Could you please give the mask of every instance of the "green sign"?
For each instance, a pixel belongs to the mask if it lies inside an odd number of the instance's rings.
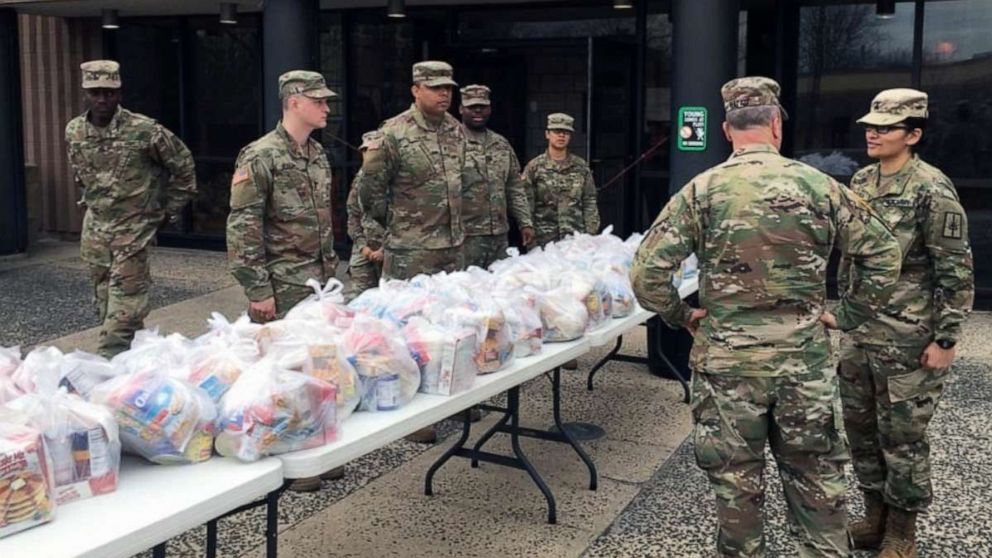
[[[707,109],[704,107],[680,107],[678,114],[677,147],[680,151],[705,151],[707,144]]]

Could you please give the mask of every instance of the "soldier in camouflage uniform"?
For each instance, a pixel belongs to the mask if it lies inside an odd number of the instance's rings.
[[[507,214],[508,205],[520,228],[524,245],[530,245],[535,237],[528,199],[520,178],[520,164],[509,142],[503,136],[486,128],[492,112],[489,88],[483,85],[470,85],[460,89],[461,101],[460,112],[467,142],[466,165],[462,195],[463,199],[463,223],[465,231],[464,249],[466,266],[477,266],[483,268],[504,257],[508,246],[507,233],[509,229]]]
[[[81,236],[81,257],[88,265],[94,287],[94,301],[102,323],[98,352],[108,358],[127,349],[136,331],[141,328],[149,310],[148,290],[151,283],[148,248],[160,227],[175,220],[196,189],[194,162],[190,151],[175,135],[152,119],[120,107],[121,83],[118,63],[107,59],[82,63],[82,86],[89,109],[69,122],[65,130],[68,157],[83,193],[80,205],[86,209]]]
[[[898,273],[899,250],[893,237],[865,204],[843,186],[813,168],[781,156],[782,122],[778,83],[764,77],[750,77],[731,80],[720,90],[727,113],[723,129],[735,149],[729,160],[695,177],[666,204],[636,253],[630,277],[639,302],[674,327],[687,327],[694,333],[692,399],[694,449],[697,463],[707,474],[716,497],[719,528],[717,545],[720,556],[764,557],[763,520],[765,447],[768,442],[779,468],[790,515],[801,536],[799,556],[848,556],[844,466],[848,456],[827,332],[819,317],[825,312],[827,262],[833,245],[854,258],[857,286],[840,301],[835,322],[845,330],[864,323],[887,298]],[[693,309],[680,299],[671,279],[692,252],[699,256],[701,309]]]
[[[310,277],[324,283],[336,274],[338,259],[333,249],[333,230],[331,216],[331,169],[321,144],[310,137],[314,129],[324,129],[329,112],[328,99],[336,95],[326,85],[322,75],[313,71],[293,70],[281,75],[277,83],[284,113],[275,129],[242,149],[235,164],[230,197],[231,210],[227,224],[227,240],[230,269],[235,279],[241,284],[249,301],[249,314],[252,320],[261,323],[282,318],[293,306],[314,292],[305,283]],[[314,491],[320,488],[320,478],[315,477],[295,480],[289,488],[296,491]],[[343,476],[343,467],[325,473],[324,478],[334,479]]]
[[[576,232],[594,234],[598,232],[600,224],[595,183],[590,169],[583,159],[569,152],[568,148],[574,129],[574,119],[565,113],[549,114],[545,135],[548,141],[548,150],[526,164],[522,176],[532,208],[532,216],[536,231],[537,245],[542,246]]]
[[[382,270],[384,231],[380,224],[366,217],[362,211],[358,198],[358,188],[363,176],[361,169],[356,175],[347,199],[347,231],[353,242],[349,266],[349,273],[351,281],[350,298],[356,297],[366,290],[378,286]],[[380,141],[380,134],[377,130],[363,134],[363,141],[359,149],[364,154],[371,142]]]
[[[463,269],[462,176],[465,159],[465,140],[460,123],[446,111],[450,106],[453,86],[457,86],[451,65],[438,61],[425,61],[414,64],[412,93],[415,100],[410,109],[384,122],[380,129],[381,138],[369,144],[362,167],[363,178],[358,189],[361,206],[368,216],[382,225],[387,232],[384,255],[383,276],[395,279],[408,279],[418,274]]]
[[[974,290],[972,253],[969,246],[967,219],[952,182],[939,170],[915,156],[913,150],[921,138],[927,115],[927,94],[907,88],[882,91],[872,102],[870,113],[857,122],[865,124],[868,155],[880,162],[862,169],[853,176],[850,186],[882,217],[899,243],[902,253],[901,273],[892,299],[872,320],[843,337],[840,369],[841,387],[847,432],[851,442],[854,466],[866,503],[867,517],[851,524],[852,538],[857,548],[883,547],[881,557],[915,557],[915,514],[926,509],[932,500],[927,425],[933,416],[955,352],[962,325],[972,306]],[[839,280],[842,290],[854,284],[848,259],[841,263]]]

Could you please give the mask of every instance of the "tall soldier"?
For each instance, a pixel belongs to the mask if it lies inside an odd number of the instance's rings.
[[[462,174],[465,161],[465,140],[460,123],[447,112],[452,99],[453,68],[440,60],[414,63],[412,93],[415,101],[408,110],[386,121],[380,129],[382,139],[369,145],[361,170],[364,176],[359,188],[359,201],[369,217],[381,224],[387,232],[384,256],[383,275],[388,278],[407,279],[419,274],[458,270],[464,267],[462,208]]]
[[[542,246],[576,232],[594,234],[598,232],[600,224],[595,183],[589,166],[582,158],[568,151],[568,146],[574,132],[574,118],[564,113],[555,113],[548,116],[545,134],[549,144],[546,152],[533,159],[526,165],[522,175],[532,206],[537,245]]]
[[[452,66],[442,61],[424,61],[414,64],[412,92],[415,101],[408,110],[386,121],[380,129],[381,139],[370,144],[364,158],[358,194],[362,209],[386,230],[383,270],[384,278],[408,279],[422,273],[430,274],[442,271],[455,271],[464,268],[462,208],[462,175],[465,164],[465,138],[460,123],[448,113],[454,85]],[[437,439],[433,426],[424,428],[407,438],[412,441],[431,443]]]
[[[475,265],[484,268],[505,256],[508,245],[507,233],[509,229],[507,214],[508,205],[520,228],[524,245],[530,245],[535,237],[528,198],[520,177],[520,164],[509,142],[501,135],[487,128],[492,113],[490,88],[483,85],[470,85],[461,89],[461,105],[459,109],[467,141],[466,164],[463,189],[463,222],[465,230],[464,253],[467,266]]]
[[[94,288],[94,300],[102,323],[98,351],[109,358],[127,349],[149,311],[148,290],[151,283],[148,248],[160,226],[175,220],[196,189],[194,162],[190,151],[175,135],[149,117],[121,108],[121,81],[118,62],[108,60],[95,60],[81,64],[83,88],[88,110],[70,121],[64,130],[68,153],[77,183],[83,190],[80,205],[85,208],[81,239],[81,257],[88,265]]]
[[[916,557],[915,526],[917,513],[926,509],[932,500],[927,425],[932,418],[953,359],[961,327],[972,306],[974,295],[973,261],[968,236],[967,219],[952,183],[941,171],[913,155],[926,123],[928,98],[925,93],[910,89],[893,89],[880,92],[872,102],[870,112],[857,122],[865,125],[868,156],[880,161],[855,173],[850,186],[885,220],[902,249],[902,270],[892,299],[874,319],[843,337],[840,369],[841,389],[854,466],[866,502],[866,518],[851,524],[852,540],[857,548],[882,548],[881,557]],[[843,289],[854,283],[849,275],[849,260],[843,260],[839,281]]]
[[[314,291],[304,284],[311,278],[324,282],[335,276],[338,260],[333,248],[333,231],[331,217],[331,169],[321,144],[309,136],[314,130],[324,128],[329,110],[328,99],[336,95],[325,85],[324,77],[317,72],[297,70],[283,73],[277,81],[284,114],[275,129],[242,149],[235,164],[230,197],[231,210],[227,224],[227,242],[231,272],[244,289],[249,302],[249,314],[253,321],[262,323],[282,317],[296,304]],[[296,480],[290,488],[299,491],[319,490],[319,478]],[[329,472],[330,479],[338,477],[344,472],[340,468]]]
[[[365,174],[360,170],[354,179],[347,200],[347,231],[353,242],[349,266],[349,273],[351,281],[350,297],[356,297],[366,290],[378,286],[382,270],[384,230],[380,224],[368,218],[362,210],[358,198],[358,188]],[[377,131],[365,132],[359,149],[363,156],[371,144],[380,142],[381,134]]]
[[[639,303],[658,313],[671,327],[687,327],[694,333],[692,403],[696,463],[707,473],[717,500],[719,526],[717,546],[720,556],[764,556],[763,517],[765,446],[769,443],[778,465],[790,514],[802,537],[799,556],[848,556],[844,466],[849,453],[843,436],[836,381],[826,329],[819,319],[825,313],[827,261],[834,244],[853,259],[857,280],[838,306],[835,319],[844,330],[863,324],[886,300],[899,272],[899,247],[885,226],[857,196],[818,170],[779,155],[784,114],[778,100],[779,84],[762,76],[731,80],[720,89],[727,115],[723,130],[735,149],[729,160],[696,176],[671,199],[649,230],[635,257],[631,278]],[[694,252],[700,260],[700,309],[693,309],[681,300],[671,281],[682,260]]]

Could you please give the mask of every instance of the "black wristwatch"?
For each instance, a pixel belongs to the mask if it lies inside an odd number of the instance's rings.
[[[948,350],[952,348],[956,345],[956,341],[948,339],[939,339],[935,341],[941,349]]]

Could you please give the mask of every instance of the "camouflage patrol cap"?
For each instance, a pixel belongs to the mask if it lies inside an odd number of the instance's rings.
[[[327,88],[323,76],[317,72],[301,70],[293,70],[283,74],[278,78],[279,95],[281,99],[298,94],[311,98],[318,99],[328,98],[337,96],[334,92]]]
[[[905,88],[898,88],[885,90],[876,95],[871,104],[870,112],[861,118],[857,122],[861,124],[884,126],[895,124],[909,118],[928,118],[928,95],[921,91]]]
[[[382,136],[382,132],[379,130],[374,130],[366,132],[362,135],[362,142],[359,147],[359,151],[364,151],[380,140]]]
[[[482,85],[468,85],[460,90],[461,98],[461,104],[465,107],[479,105],[491,105],[490,99],[491,91],[489,87]]]
[[[548,116],[547,130],[565,130],[570,132],[574,132],[574,118],[564,113],[553,113]]]
[[[117,89],[121,88],[121,80],[119,70],[120,66],[118,62],[111,60],[94,60],[85,62],[80,65],[82,73],[82,89],[89,89],[102,88],[113,89]]]
[[[721,95],[726,113],[739,109],[764,106],[773,106],[779,109],[784,120],[788,118],[788,114],[780,103],[779,98],[781,88],[775,80],[761,76],[747,76],[728,81],[721,87]]]
[[[458,85],[453,79],[453,69],[451,65],[442,61],[421,61],[413,65],[413,83],[433,87],[445,85],[457,86]]]

